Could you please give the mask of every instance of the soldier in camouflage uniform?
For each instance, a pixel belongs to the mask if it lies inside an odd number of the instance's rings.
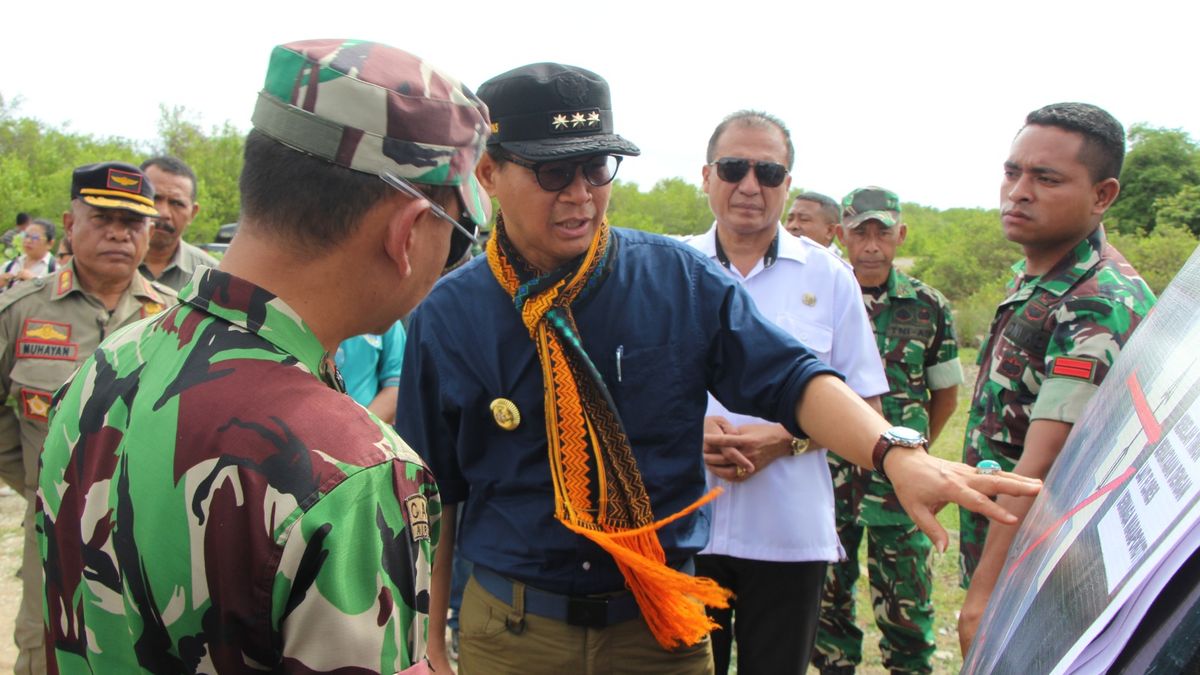
[[[868,568],[875,618],[882,635],[880,646],[884,666],[895,672],[929,673],[935,645],[933,629],[931,541],[901,508],[891,484],[879,474],[858,467],[831,453],[828,458],[834,482],[838,533],[849,558],[830,567],[823,595],[815,664],[824,672],[852,672],[862,659],[862,631],[856,626],[854,588],[859,576],[858,551],[865,531],[868,542]],[[906,237],[907,228],[900,218],[900,204],[895,192],[868,186],[849,193],[842,202],[843,219],[837,233],[847,251],[862,292],[887,377],[889,392],[882,397],[883,414],[890,423],[917,430],[935,440],[956,406],[958,387],[963,380],[952,316],[947,300],[935,289],[893,267],[894,254]]]
[[[73,172],[71,210],[63,216],[67,231],[73,237],[78,253],[74,261],[55,273],[21,283],[0,296],[0,384],[10,404],[0,412],[0,477],[29,500],[24,521],[25,541],[22,565],[23,595],[16,622],[16,640],[19,650],[16,673],[46,673],[42,623],[42,578],[33,519],[33,503],[38,480],[38,455],[45,439],[52,394],[107,335],[132,322],[157,313],[176,301],[173,290],[152,283],[137,273],[136,266],[146,249],[149,230],[148,216],[154,214],[152,188],[135,166],[122,163],[108,163],[80,167]]]
[[[1122,125],[1103,109],[1085,103],[1052,104],[1029,114],[1025,126],[1014,140],[1001,186],[1002,222],[1006,238],[1021,244],[1026,258],[1014,265],[1008,298],[999,305],[983,350],[966,430],[963,462],[974,465],[985,459],[998,462],[1003,470],[1043,478],[1050,469],[1074,423],[1109,370],[1130,335],[1155,302],[1154,295],[1130,264],[1106,240],[1100,218],[1118,194],[1125,139]],[[960,644],[966,654],[1018,526],[992,523],[965,512],[960,512],[962,583],[969,588],[959,622]],[[999,502],[1023,517],[1032,500],[1002,498]]]
[[[38,496],[46,590],[48,652],[60,672],[330,672],[381,673],[424,669],[431,558],[439,533],[440,504],[433,478],[414,452],[385,424],[346,395],[328,353],[349,335],[382,331],[422,299],[446,265],[462,256],[486,215],[472,172],[489,131],[485,107],[455,79],[398,49],[366,42],[321,39],[275,47],[247,141],[241,185],[242,228],[219,269],[201,269],[183,291],[181,305],[111,336],[57,395]]]

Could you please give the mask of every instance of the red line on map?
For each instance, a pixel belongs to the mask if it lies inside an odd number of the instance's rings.
[[[1122,474],[1099,489],[1059,519],[1039,536],[1017,559],[1009,569],[1009,577],[1015,571],[1032,551],[1040,545],[1074,515],[1100,497],[1116,488],[1129,479],[1136,471],[1136,467],[1130,466]],[[1162,429],[1146,399],[1135,370],[1127,377],[1126,382],[1135,411],[1146,437],[1148,446],[1155,444],[1161,439]]]
[[[1137,378],[1137,374],[1134,370],[1127,378],[1126,382],[1135,410],[1147,439],[1148,444],[1154,445],[1160,440],[1162,433],[1161,426],[1156,418],[1147,401]]]
[[[1130,466],[1126,471],[1096,491],[1046,529],[1020,556],[1009,569],[1008,577],[1016,570],[1033,550],[1039,546],[1066,522],[1077,513],[1102,496],[1115,489],[1129,479],[1136,471],[1136,467]]]

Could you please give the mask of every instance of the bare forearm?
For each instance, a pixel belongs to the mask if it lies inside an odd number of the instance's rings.
[[[434,556],[430,589],[428,640],[428,650],[431,662],[435,667],[446,660],[445,642],[455,547],[457,516],[457,504],[444,504],[441,519],[441,531],[439,543]]]
[[[816,445],[827,448],[849,461],[865,468],[873,468],[871,452],[880,435],[891,426],[879,413],[835,376],[822,375],[814,378],[808,385],[797,406],[796,415],[800,426]]]
[[[931,444],[936,440],[957,406],[958,386],[930,391],[929,418],[929,439]]]
[[[398,387],[393,386],[381,388],[367,408],[383,421],[390,424],[394,422],[396,413],[398,398]]]

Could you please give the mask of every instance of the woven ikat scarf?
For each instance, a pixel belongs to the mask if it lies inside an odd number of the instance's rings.
[[[656,530],[691,512],[719,494],[714,490],[679,512],[655,522],[650,501],[624,429],[607,387],[583,345],[570,307],[598,287],[612,267],[618,242],[603,221],[585,254],[548,273],[542,275],[522,258],[508,238],[501,213],[487,248],[487,261],[497,281],[513,299],[514,305],[535,344],[543,376],[548,457],[555,498],[555,517],[566,527],[598,544],[615,560],[656,640],[665,648],[698,643],[715,625],[706,615],[704,606],[727,607],[730,593],[710,579],[688,575],[668,566]]]

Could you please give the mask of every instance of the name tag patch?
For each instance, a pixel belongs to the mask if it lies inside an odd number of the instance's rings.
[[[15,358],[20,359],[41,359],[75,361],[78,356],[78,344],[70,342],[71,328],[70,324],[30,318],[24,321],[21,336],[15,343]]]

